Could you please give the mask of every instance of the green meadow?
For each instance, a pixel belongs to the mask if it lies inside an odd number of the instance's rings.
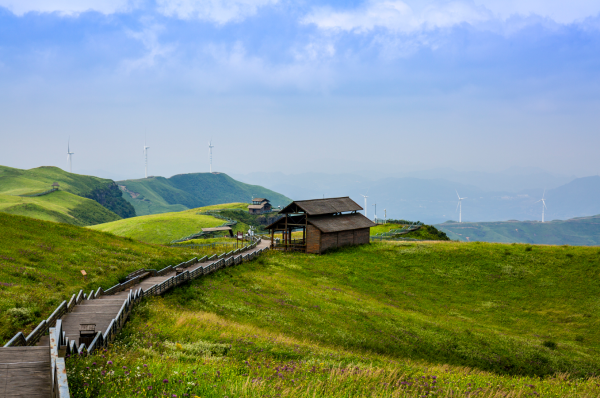
[[[119,220],[122,219],[118,215],[107,209],[93,200],[85,198],[63,191],[56,191],[46,195],[35,197],[23,197],[0,194],[0,212],[31,217],[40,220],[51,221],[83,226],[91,225]]]
[[[417,239],[422,240],[450,240],[447,235],[435,227],[430,225],[423,225],[418,230],[412,231],[406,234],[400,235],[400,237],[405,238]],[[386,223],[388,224],[380,224],[375,226],[371,228],[371,236],[374,236],[379,233],[386,233],[392,230],[401,229],[406,226],[402,224]]]
[[[32,218],[0,213],[0,345],[4,344],[19,331],[29,333],[43,319],[47,318],[63,300],[69,300],[72,295],[82,289],[87,293],[100,287],[106,289],[116,284],[129,273],[140,268],[150,268],[159,269],[188,260],[194,257],[212,253],[211,248],[170,248],[142,243],[134,240],[71,225],[37,220]],[[84,270],[88,273],[84,279],[80,270]]]
[[[226,221],[207,215],[200,215],[196,213],[212,210],[219,210],[225,208],[247,208],[248,204],[238,203],[229,203],[231,204],[215,205],[192,209],[183,211],[140,216],[92,226],[91,229],[107,232],[120,236],[127,237],[149,243],[166,244],[170,242],[199,232],[204,228],[216,227],[223,224]],[[242,229],[247,226],[241,224],[238,228]]]
[[[322,256],[293,253],[269,252],[252,262],[219,271],[169,292],[164,297],[151,299],[137,307],[123,332],[110,350],[82,358],[68,358],[69,382],[74,397],[116,396],[226,397],[411,397],[434,396],[522,397],[596,397],[600,395],[600,333],[600,286],[597,281],[600,249],[585,247],[512,245],[481,243],[432,242],[386,242],[336,250]]]

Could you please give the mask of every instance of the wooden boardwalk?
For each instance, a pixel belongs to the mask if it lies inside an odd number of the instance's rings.
[[[37,398],[41,397],[48,398],[53,396],[52,387],[53,382],[50,341],[49,336],[43,336],[35,346],[15,347],[0,348],[0,398],[19,397]],[[131,290],[138,291],[141,287],[145,292],[152,287],[166,281],[176,275],[175,270],[164,275],[142,279],[141,282],[127,290],[122,291],[112,295],[104,295],[92,300],[84,299],[69,312],[61,316],[62,330],[70,341],[79,341],[80,324],[96,324],[96,332],[105,332],[113,320],[118,316],[119,312],[128,299]],[[207,268],[221,259],[191,265],[185,270],[191,272],[200,268]],[[252,252],[268,247],[270,243],[266,240],[259,243]],[[56,360],[62,362],[62,357]],[[64,361],[62,367],[64,373]]]
[[[0,349],[0,398],[24,397],[33,398],[47,398],[51,396],[52,389],[51,384],[51,363],[49,347],[10,347]]]
[[[116,316],[128,297],[130,290],[137,290],[141,288],[145,291],[154,285],[162,283],[176,274],[174,271],[168,274],[144,279],[139,284],[135,285],[130,289],[112,295],[102,296],[97,299],[91,300],[84,300],[74,308],[72,312],[65,314],[62,318],[62,328],[66,335],[71,340],[78,341],[79,337],[80,324],[85,324],[96,323],[96,331],[104,332],[108,327],[111,322]],[[197,263],[187,268],[190,272],[201,267],[208,267],[218,260],[208,262]],[[269,246],[271,243],[265,240],[259,243],[255,249],[258,250]]]

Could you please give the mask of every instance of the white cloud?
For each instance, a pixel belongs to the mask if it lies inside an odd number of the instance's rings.
[[[279,0],[157,0],[158,10],[165,15],[176,17],[183,19],[197,19],[213,21],[222,24],[235,21],[239,21],[255,14],[259,8],[268,5],[277,3]]]
[[[473,6],[464,2],[457,1],[440,4],[433,3],[418,12],[403,1],[397,0],[370,0],[361,7],[350,11],[335,11],[330,8],[317,8],[309,15],[304,18],[302,22],[309,24],[314,24],[323,29],[335,29],[360,32],[365,32],[380,28],[384,28],[398,32],[408,33],[431,29],[448,27],[462,23],[474,23],[484,21],[490,18],[490,13],[482,7]]]
[[[504,21],[513,16],[529,17],[536,16],[562,24],[577,22],[587,17],[597,16],[600,12],[600,0],[572,0],[568,2],[561,0],[464,0],[448,1],[434,0],[426,3],[421,0],[368,0],[358,8],[347,10],[337,10],[327,7],[317,7],[301,21],[307,24],[313,24],[323,29],[350,31],[362,33],[380,28],[399,33],[412,33],[455,26],[464,23],[475,25],[490,21]]]
[[[600,12],[600,1],[596,0],[571,0],[567,1],[563,0],[474,0],[474,3],[485,7],[501,18],[505,19],[511,16],[516,15],[526,16],[535,15],[548,18],[558,23],[565,24],[572,23],[590,17],[597,16]]]
[[[164,45],[159,42],[158,34],[164,30],[163,26],[153,23],[150,21],[144,21],[145,27],[140,31],[127,31],[128,36],[140,41],[143,44],[147,51],[141,58],[126,60],[123,64],[128,73],[136,69],[142,69],[149,68],[155,65],[157,59],[165,57],[174,50],[174,45]]]
[[[125,12],[130,10],[137,4],[137,0],[0,0],[0,7],[5,7],[15,14],[21,16],[26,13],[31,12],[50,13],[55,12],[66,15],[76,15],[83,12],[90,11],[94,11],[106,14],[110,14],[118,12]]]

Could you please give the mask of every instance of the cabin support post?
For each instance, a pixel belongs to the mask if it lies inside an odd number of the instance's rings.
[[[275,229],[271,230],[271,249],[275,248],[274,247],[274,230]]]

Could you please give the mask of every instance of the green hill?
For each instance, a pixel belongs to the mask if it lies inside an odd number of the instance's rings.
[[[0,194],[0,212],[25,216],[47,221],[51,221],[81,226],[85,226],[109,222],[122,219],[118,215],[102,206],[95,201],[62,191],[56,191],[46,195],[35,197],[23,197]]]
[[[91,176],[80,175],[66,172],[59,168],[45,166],[27,170],[16,169],[0,165],[0,194],[16,196],[34,194],[49,190],[54,182],[58,182],[61,190],[82,197],[94,200],[112,212],[124,218],[135,216],[135,210],[123,197],[122,193],[118,188],[114,181]]]
[[[144,179],[119,181],[118,185],[124,192],[124,196],[134,207],[138,215],[146,215],[177,211],[222,203],[243,202],[248,204],[251,200],[252,196],[268,198],[274,206],[283,206],[292,201],[288,198],[275,192],[259,186],[242,183],[222,173],[194,173],[176,175],[170,178],[158,177],[151,177]]]
[[[230,203],[221,205],[192,209],[182,211],[149,215],[120,220],[90,227],[92,229],[105,232],[109,232],[116,235],[136,239],[148,243],[167,244],[172,241],[178,239],[200,232],[202,228],[215,227],[224,223],[224,220],[206,215],[199,215],[196,213],[208,210],[215,210],[219,208],[247,208],[247,204],[241,203]]]
[[[577,218],[566,220],[556,220],[543,223],[535,221],[478,222],[480,223],[465,222],[461,223],[447,222],[435,226],[440,230],[444,231],[450,239],[464,241],[478,241],[508,243],[520,243],[562,245],[600,245],[600,215],[595,216]]]
[[[385,242],[336,250],[327,255],[269,252],[256,261],[221,270],[146,302],[132,312],[130,321],[110,351],[68,361],[69,379],[74,397],[106,396],[133,396],[136,391],[152,391],[153,396],[246,397],[376,397],[471,396],[494,397],[599,397],[600,347],[597,266],[600,253],[597,248],[443,242],[435,243],[401,243]],[[94,376],[105,371],[115,372],[107,377]]]
[[[100,286],[106,289],[118,283],[120,278],[139,268],[161,269],[171,264],[176,264],[207,253],[199,249],[179,248],[175,249],[156,245],[151,245],[116,236],[71,225],[48,222],[0,212],[0,299],[0,347],[19,331],[30,332],[43,318],[47,318],[63,300],[67,300],[81,289],[87,292]],[[80,270],[85,270],[88,274],[85,280],[82,276]]]

